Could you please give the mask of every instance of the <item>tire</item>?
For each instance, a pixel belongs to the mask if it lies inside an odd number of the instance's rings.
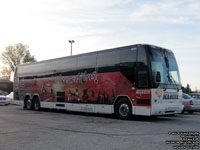
[[[193,114],[195,112],[191,110],[186,112],[190,113],[188,114]]]
[[[32,110],[33,108],[33,104],[31,99],[29,98],[31,97],[27,97],[25,100],[24,104],[24,108],[28,110]]]
[[[115,113],[117,117],[117,118],[125,120],[126,119],[130,119],[132,115],[132,109],[131,104],[128,99],[124,98],[123,98],[121,99],[120,99],[117,103],[115,107]]]
[[[33,100],[33,108],[35,111],[39,111],[40,109],[40,102],[38,97],[35,97]]]

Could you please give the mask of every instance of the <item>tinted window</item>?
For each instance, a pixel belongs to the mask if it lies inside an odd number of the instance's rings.
[[[40,76],[44,75],[49,74],[50,70],[49,69],[50,64],[49,66],[47,63],[43,62],[39,63],[35,63],[23,66],[18,67],[18,73],[19,77],[25,77],[36,76]],[[52,69],[51,72],[53,71]],[[54,71],[55,73],[55,70]]]
[[[137,88],[147,88],[149,85],[149,76],[147,62],[147,57],[146,53],[145,48],[144,46],[140,46],[139,48],[138,46],[137,59],[137,64],[136,73],[137,71],[136,76],[137,80],[136,84]]]
[[[147,59],[146,52],[144,48],[145,47],[139,47],[138,50],[138,58],[137,56],[138,65],[141,66],[147,65]]]
[[[15,77],[21,77],[23,75],[22,70],[23,67],[19,66],[17,71]]]
[[[29,71],[30,72],[31,72],[35,75],[39,76],[49,74],[51,72],[56,72],[56,69],[51,65],[53,64],[49,64],[46,62],[40,62],[42,63],[37,63],[30,66]],[[52,68],[49,68],[50,67]]]
[[[47,65],[48,66],[46,71],[49,72],[53,72],[51,71],[55,72],[53,71],[60,72],[72,71],[76,70],[77,66],[77,57],[74,57],[70,58],[65,58],[54,60],[47,62],[46,66]]]
[[[115,51],[110,51],[98,53],[98,60],[97,58],[98,62],[97,60],[98,67],[107,66],[112,66],[118,64],[119,64],[120,60],[120,55],[119,50]]]
[[[121,49],[120,52],[120,62],[123,63],[131,63],[136,62],[137,48],[138,47],[133,47],[131,48]]]
[[[35,76],[42,72],[44,73],[45,71],[44,69],[45,67],[43,63],[33,63],[35,64],[31,64],[24,66],[22,66],[18,67],[18,71],[19,77],[31,76]]]
[[[148,86],[148,74],[146,70],[137,70],[137,87],[140,88],[147,88]]]
[[[17,71],[18,77],[19,77],[23,76],[24,72],[23,74],[23,66],[19,66],[21,67],[18,67],[18,73]]]
[[[98,53],[97,60],[97,65],[99,72],[106,72],[119,71],[120,57],[120,51],[118,50],[114,51],[107,51]]]
[[[77,57],[73,57],[71,58],[67,58],[57,59],[49,61],[44,61],[39,63],[35,63],[23,66],[18,67],[18,71],[19,77],[42,76],[49,75],[61,72],[68,72],[75,71],[77,68]]]
[[[77,68],[78,70],[83,69],[95,68],[96,66],[96,60],[97,54],[91,54],[89,55],[82,55],[78,57],[78,63]]]
[[[137,51],[137,47],[128,47],[130,48],[121,49],[120,52],[120,68],[121,72],[127,79],[133,83],[135,82],[135,71],[136,59]]]

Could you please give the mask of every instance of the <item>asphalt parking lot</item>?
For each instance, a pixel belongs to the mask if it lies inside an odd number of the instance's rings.
[[[86,114],[61,111],[43,110],[38,112],[34,111],[23,110],[21,106],[10,105],[8,106],[0,106],[0,150],[73,150],[115,150],[119,149],[128,150],[132,149],[159,150],[173,149],[174,144],[166,141],[181,141],[180,133],[186,133],[187,135],[194,132],[200,132],[200,111],[193,114],[187,114],[154,118],[142,117],[135,117],[131,120],[125,121],[116,119],[110,115]],[[199,142],[199,139],[195,140]]]

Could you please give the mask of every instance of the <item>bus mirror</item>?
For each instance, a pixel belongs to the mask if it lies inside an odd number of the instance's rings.
[[[156,82],[159,82],[157,83],[161,82],[161,77],[160,72],[156,72]]]

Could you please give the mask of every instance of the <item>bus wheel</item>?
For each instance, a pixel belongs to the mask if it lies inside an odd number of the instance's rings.
[[[115,109],[115,113],[118,118],[123,119],[130,119],[130,118],[132,114],[132,108],[130,102],[125,98],[123,98],[119,100],[116,105]]]
[[[25,103],[25,108],[29,110],[32,110],[33,106],[32,101],[30,98],[26,98]]]
[[[41,110],[40,109],[40,102],[38,97],[35,97],[33,100],[33,109],[37,111]]]

